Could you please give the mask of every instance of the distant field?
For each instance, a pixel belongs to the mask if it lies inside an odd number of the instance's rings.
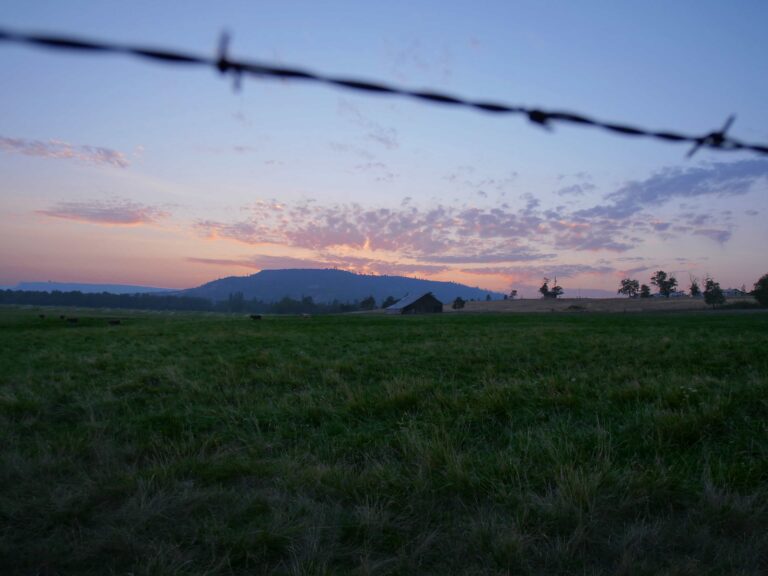
[[[519,312],[523,313],[532,312],[619,312],[623,313],[704,310],[709,308],[703,298],[683,298],[619,298],[597,299],[588,298],[528,299],[520,299],[501,301],[489,301],[467,302],[462,312]],[[745,305],[756,304],[755,300],[750,296],[728,299],[727,303],[733,305]],[[445,309],[452,312],[451,303],[447,303]]]
[[[0,308],[0,574],[479,574],[768,574],[768,314],[719,311],[628,314],[450,314],[416,317],[359,314],[310,318],[267,317],[260,321],[209,314],[120,313],[121,325],[108,325],[111,314],[78,310],[78,323],[65,323],[54,310]]]

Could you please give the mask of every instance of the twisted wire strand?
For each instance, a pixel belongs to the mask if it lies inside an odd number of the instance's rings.
[[[314,72],[309,70],[253,61],[230,59],[227,54],[229,38],[226,34],[221,36],[217,55],[213,57],[142,46],[125,45],[64,36],[15,32],[0,28],[0,42],[23,44],[52,49],[97,53],[119,54],[171,64],[204,66],[216,69],[223,74],[232,74],[237,88],[243,75],[309,81],[349,90],[411,98],[431,103],[463,107],[493,114],[519,115],[540,126],[548,127],[556,123],[573,124],[590,127],[626,136],[651,138],[668,142],[678,142],[691,144],[690,157],[702,148],[719,150],[748,151],[768,156],[768,145],[743,142],[726,134],[736,118],[731,115],[721,129],[698,135],[686,134],[666,130],[656,131],[622,123],[602,121],[582,114],[558,110],[547,110],[479,100],[472,100],[441,92],[414,90],[381,82],[339,77]]]

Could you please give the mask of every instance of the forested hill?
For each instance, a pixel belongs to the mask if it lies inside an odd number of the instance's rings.
[[[294,299],[310,297],[316,302],[330,303],[334,301],[351,302],[373,296],[378,304],[390,296],[399,299],[408,294],[431,292],[443,302],[450,302],[457,298],[483,300],[490,294],[492,299],[501,299],[503,294],[451,282],[438,282],[398,276],[382,276],[362,275],[340,270],[328,269],[285,269],[281,270],[264,270],[250,276],[224,278],[178,293],[187,296],[202,297],[217,301],[225,300],[232,294],[240,292],[246,300],[256,299],[266,302],[276,302],[287,296]]]

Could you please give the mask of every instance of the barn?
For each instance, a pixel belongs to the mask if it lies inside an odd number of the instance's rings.
[[[422,294],[417,294],[412,296],[408,295],[386,309],[387,314],[411,314],[434,313],[439,313],[443,311],[443,304],[430,292]]]

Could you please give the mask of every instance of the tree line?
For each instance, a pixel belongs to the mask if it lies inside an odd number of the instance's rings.
[[[719,283],[708,275],[704,280],[703,290],[697,277],[690,276],[689,295],[694,298],[703,297],[706,303],[713,306],[722,305],[725,301],[725,295]],[[658,288],[658,295],[668,298],[675,293],[675,290],[678,286],[678,281],[673,275],[668,275],[665,271],[659,270],[651,276],[650,283]],[[651,297],[651,288],[646,284],[640,284],[637,279],[625,278],[620,281],[620,285],[617,294],[625,295],[631,298],[644,298]],[[745,295],[752,295],[763,306],[768,306],[768,274],[764,274],[755,283],[752,291],[748,292],[744,286],[741,291]]]
[[[134,309],[188,311],[212,311],[214,306],[210,300],[198,297],[143,293],[135,294],[87,293],[76,291],[50,291],[0,290],[0,304],[38,305],[51,306],[65,306],[99,308]]]
[[[74,307],[153,310],[277,314],[323,314],[375,309],[377,303],[372,295],[360,301],[342,302],[335,300],[329,303],[316,303],[310,295],[297,299],[286,296],[275,302],[266,302],[259,299],[246,299],[242,292],[231,293],[227,299],[217,302],[201,297],[141,293],[137,294],[87,293],[76,291],[50,291],[0,290],[0,304],[56,306],[70,306]],[[383,301],[382,308],[397,302],[395,298],[391,296]]]

